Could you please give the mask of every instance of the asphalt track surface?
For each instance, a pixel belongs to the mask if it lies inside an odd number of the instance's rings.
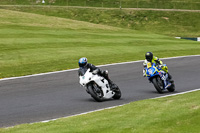
[[[109,70],[109,74],[111,79],[121,88],[122,94],[122,98],[119,100],[108,100],[100,103],[93,100],[79,84],[79,82],[77,74],[77,70],[52,74],[31,77],[15,79],[5,80],[0,80],[0,127],[7,127],[19,124],[26,123],[30,123],[52,119],[69,116],[108,107],[120,105],[135,101],[151,98],[187,91],[200,88],[200,55],[195,57],[188,57],[169,59],[163,59],[163,62],[167,64],[169,68],[169,71],[174,78],[176,87],[176,91],[172,93],[166,91],[164,94],[158,94],[153,85],[154,84],[149,83],[147,79],[142,76],[142,71],[143,67],[142,62],[129,63],[123,64],[104,66],[100,68],[104,70],[106,69]]]

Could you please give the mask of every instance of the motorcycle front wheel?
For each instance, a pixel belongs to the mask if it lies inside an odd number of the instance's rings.
[[[101,89],[102,88],[99,88],[94,82],[93,84],[89,84],[88,87],[89,94],[92,96],[90,97],[92,97],[98,102],[102,102],[103,100],[103,93]]]
[[[161,77],[156,77],[152,79],[152,84],[153,82],[154,86],[159,93],[163,93],[163,83],[161,79],[159,78]]]

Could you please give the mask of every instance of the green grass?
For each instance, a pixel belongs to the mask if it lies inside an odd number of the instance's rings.
[[[151,50],[157,57],[167,57],[196,54],[200,54],[200,46],[198,42],[183,40],[179,40],[169,37],[161,35],[125,29],[102,25],[100,25],[79,21],[56,17],[52,17],[41,15],[20,12],[0,9],[0,22],[0,76],[1,78],[26,75],[45,72],[69,69],[78,67],[78,59],[81,57],[87,57],[90,62],[96,65],[145,59],[144,58],[144,53]]]
[[[13,5],[17,4],[20,5],[53,5],[72,6],[80,6],[99,7],[109,7],[119,8],[121,4],[122,9],[123,8],[151,8],[170,9],[188,9],[199,10],[200,8],[200,2],[197,0],[186,0],[182,1],[178,0],[45,0],[45,4],[42,4],[42,0],[1,0],[0,3],[0,4],[5,5]]]
[[[1,129],[0,130],[1,133],[170,133],[199,133],[200,129],[200,120],[200,100],[199,102],[200,95],[200,91],[196,91],[191,93],[168,97],[167,98],[153,99],[139,101],[135,102],[119,107],[112,109],[106,109],[102,111],[95,112],[84,115],[64,118],[58,120],[45,123],[25,124],[16,126],[11,128]]]
[[[69,7],[61,7],[63,6],[57,7],[52,6],[50,7],[27,6],[29,7],[12,6],[0,7],[0,8],[4,8],[12,10],[41,14],[41,15],[54,16],[58,17],[71,19],[83,21],[99,24],[108,25],[118,27],[142,31],[170,36],[192,37],[196,37],[200,36],[200,30],[199,32],[200,27],[199,22],[200,24],[200,12],[179,12],[173,11],[175,12],[169,11],[143,11],[119,9],[97,9],[93,8],[85,9]]]
[[[175,24],[183,35],[187,35],[187,31],[194,36],[198,35],[198,26],[199,18],[194,18],[199,14],[188,14],[184,17],[179,17],[186,14],[173,13],[169,15],[170,21],[168,26],[165,19],[160,18],[161,13],[149,12],[134,12],[124,11],[118,16],[115,14],[122,11],[105,11],[83,10],[69,9],[65,13],[70,15],[64,15],[63,9],[51,11],[54,8],[42,9],[33,9],[29,7],[30,12],[36,12],[40,14],[44,11],[44,15],[40,15],[29,13],[0,9],[0,78],[25,75],[30,74],[76,68],[78,67],[78,58],[86,56],[90,62],[96,65],[137,60],[144,59],[144,53],[151,50],[157,57],[170,57],[175,56],[200,54],[200,47],[199,42],[175,39],[161,34],[169,32],[169,36],[178,35],[173,26]],[[67,132],[71,133],[78,132],[84,133],[103,132],[111,133],[144,132],[158,133],[163,132],[170,132],[174,133],[181,132],[190,132],[195,133],[200,131],[199,124],[200,114],[199,101],[200,91],[197,92],[171,97],[159,99],[145,100],[136,102],[114,109],[110,109],[85,115],[60,119],[59,120],[46,123],[28,124],[21,125],[11,128],[4,128],[0,129],[0,133],[27,133],[56,132],[61,133]],[[135,15],[136,22],[140,25],[136,28],[124,29],[129,21]],[[140,19],[146,14],[153,14],[148,18],[149,22],[145,24],[145,19]],[[154,34],[160,27],[160,34]],[[15,8],[14,10],[27,10],[28,9]],[[124,21],[117,18],[125,16]],[[142,29],[149,25],[149,30]],[[182,23],[179,27],[176,20]],[[97,19],[97,11],[101,19]],[[132,14],[126,18],[127,13]],[[157,17],[152,19],[154,13]],[[168,13],[163,13],[165,18]],[[67,18],[73,18],[78,20],[72,20]],[[171,19],[175,22],[171,23]],[[193,25],[189,26],[190,22]],[[80,15],[81,11],[83,16]],[[189,18],[193,19],[192,22]],[[116,24],[120,20],[120,22]]]

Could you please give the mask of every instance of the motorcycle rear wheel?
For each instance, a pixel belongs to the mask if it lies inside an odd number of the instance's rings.
[[[102,88],[100,88],[96,85],[95,84],[95,83],[88,85],[88,89],[89,93],[93,99],[94,98],[97,102],[102,102],[103,100],[103,93],[101,89]],[[99,88],[95,88],[96,87],[97,87]],[[98,89],[98,91],[96,90]]]
[[[166,89],[170,92],[174,92],[175,90],[175,84],[173,82],[172,85],[168,88]]]
[[[161,79],[157,79],[161,77],[156,77],[152,79],[152,84],[153,82],[154,86],[159,93],[163,93],[163,83]],[[161,81],[158,81],[159,80]],[[160,83],[159,84],[159,82],[160,82]]]
[[[121,97],[121,91],[117,85],[117,89],[113,92],[115,92],[115,96],[114,94],[113,99],[120,99]]]

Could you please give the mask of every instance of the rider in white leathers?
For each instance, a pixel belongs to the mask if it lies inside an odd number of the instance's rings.
[[[89,69],[90,67],[90,71],[95,74],[97,74],[105,78],[108,82],[111,89],[114,90],[117,86],[112,82],[108,76],[108,71],[106,70],[107,71],[102,71],[97,67],[92,64],[91,64],[87,62],[87,58],[83,57],[81,59],[80,57],[78,64],[79,62],[79,67],[80,67],[78,71],[78,75],[80,76],[80,70],[84,68]]]

